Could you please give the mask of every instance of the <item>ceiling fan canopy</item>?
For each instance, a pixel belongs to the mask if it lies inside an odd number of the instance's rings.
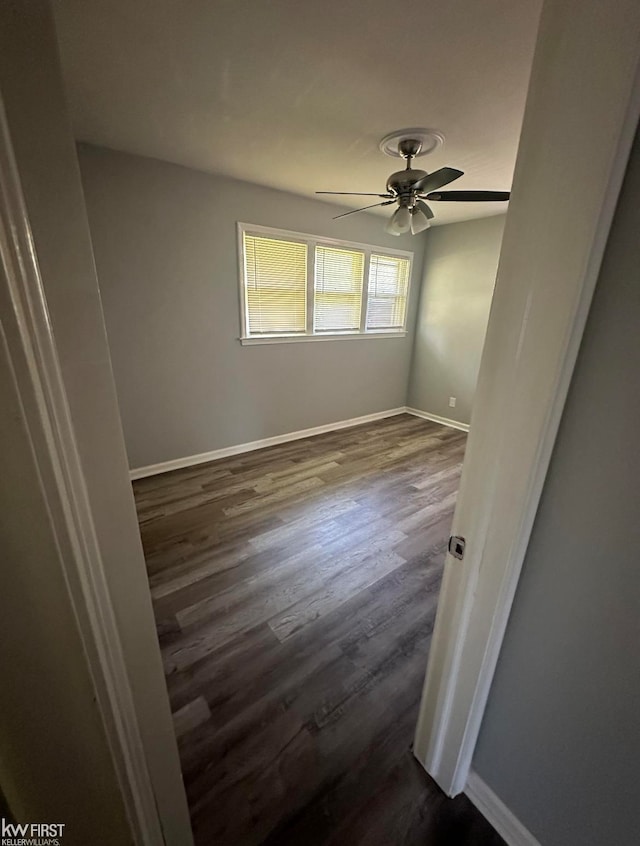
[[[449,167],[444,167],[432,173],[412,167],[413,159],[431,150],[424,150],[424,138],[434,136],[427,130],[406,130],[408,134],[394,133],[382,140],[381,149],[388,154],[403,157],[407,167],[391,174],[387,180],[385,193],[340,192],[332,191],[316,191],[317,194],[364,196],[377,197],[382,201],[335,216],[336,219],[376,207],[396,204],[397,208],[385,226],[387,233],[398,236],[408,232],[416,234],[429,228],[434,213],[425,201],[452,202],[475,202],[508,201],[511,193],[502,191],[440,191],[439,189],[464,175],[462,171]],[[390,150],[387,143],[391,139],[397,140],[397,145]],[[442,144],[442,136],[438,134],[438,142]]]

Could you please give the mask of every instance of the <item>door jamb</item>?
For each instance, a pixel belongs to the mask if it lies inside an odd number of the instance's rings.
[[[0,96],[0,300],[1,308],[0,338],[9,361],[21,405],[21,411],[33,451],[60,555],[61,565],[87,659],[121,791],[136,843],[146,846],[163,846],[165,840],[144,748],[117,623],[107,583],[49,315],[44,290],[4,106]],[[190,843],[190,831],[184,841]]]
[[[530,187],[540,163],[535,161],[536,121],[545,116],[545,71],[534,64],[514,182],[514,198],[510,206],[458,502],[451,534],[467,536],[466,560],[460,563],[448,555],[415,738],[414,755],[447,794],[454,797],[465,788],[480,727],[580,344],[640,113],[640,44],[620,34],[630,27],[636,36],[640,21],[626,0],[607,6],[607,29],[591,32],[592,41],[606,42],[602,55],[616,56],[619,72],[599,77],[600,91],[575,95],[576,73],[573,67],[559,99],[569,96],[569,85],[574,84],[572,113],[552,112],[546,138],[560,137],[567,151],[582,142],[580,156],[571,165],[574,175],[591,170],[592,156],[598,165],[594,199],[576,259],[562,280],[570,292],[563,302],[563,315],[552,326],[557,354],[552,367],[549,356],[540,367],[528,353],[534,344],[549,344],[548,326],[539,320],[540,289],[550,282],[516,264],[518,230],[537,223],[531,216],[543,213],[544,192]],[[592,25],[598,19],[597,0],[547,0],[535,53],[540,67],[546,58],[540,48],[551,26],[566,24],[573,3]],[[612,117],[611,97],[617,110],[612,129],[586,141],[576,114]],[[541,399],[538,416],[525,432],[526,380],[532,382],[542,374],[543,385],[531,388]],[[504,304],[509,299],[518,307],[516,325],[508,328],[497,325],[505,315]],[[526,462],[517,464],[518,437],[529,439]],[[579,213],[581,196],[576,192],[574,205],[566,204],[558,214]],[[594,61],[589,43],[580,44],[585,67]],[[499,335],[507,336],[503,354],[506,365],[495,351]],[[553,267],[545,256],[539,267],[553,279]],[[557,58],[567,46],[558,47],[558,32],[550,32]],[[584,31],[569,36],[563,31],[564,39],[584,38]],[[508,286],[521,287],[516,301]],[[575,62],[576,43],[569,50]],[[537,249],[543,254],[546,245],[542,242]],[[555,202],[547,191],[547,203]],[[496,380],[495,368],[503,370]]]

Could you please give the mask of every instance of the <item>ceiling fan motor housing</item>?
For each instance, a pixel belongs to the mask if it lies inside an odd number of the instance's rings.
[[[393,173],[388,179],[386,185],[387,191],[396,195],[402,201],[409,201],[413,199],[415,195],[414,188],[416,182],[421,179],[427,176],[427,172],[423,170],[410,168]]]

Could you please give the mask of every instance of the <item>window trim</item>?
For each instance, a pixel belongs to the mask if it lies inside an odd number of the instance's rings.
[[[414,252],[343,240],[241,222],[237,226],[240,329],[239,343],[246,345],[344,340],[403,338],[407,333],[407,323],[413,271]],[[244,233],[251,235],[273,237],[297,243],[303,243],[307,246],[306,333],[288,333],[264,335],[251,335],[247,333],[248,322],[246,288],[246,274],[244,250]],[[359,250],[364,253],[363,283],[360,328],[356,331],[344,331],[313,333],[313,308],[315,285],[315,249],[317,245]],[[369,302],[368,293],[371,254],[408,259],[409,263],[409,277],[407,291],[407,304],[402,327],[398,329],[366,329]]]

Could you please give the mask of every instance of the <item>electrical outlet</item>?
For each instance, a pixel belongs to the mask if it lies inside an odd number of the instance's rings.
[[[450,396],[449,399],[449,407],[453,408],[454,407],[456,406],[456,397]]]

